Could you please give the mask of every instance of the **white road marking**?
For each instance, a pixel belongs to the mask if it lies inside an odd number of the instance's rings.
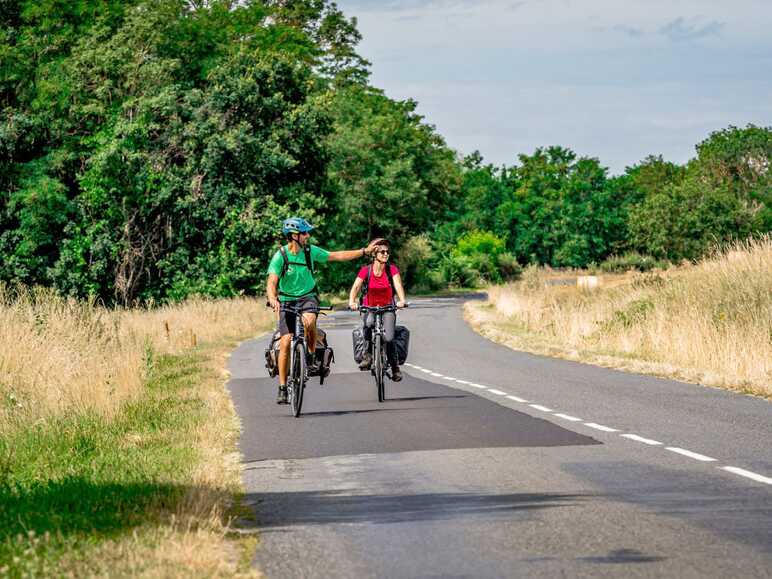
[[[666,450],[689,457],[699,461],[706,462],[715,462],[716,459],[678,447],[666,447]]]
[[[555,416],[562,418],[569,421],[581,421],[582,419],[580,418],[565,414],[559,413],[555,413]]]
[[[767,477],[744,469],[736,467],[730,466],[723,467],[718,467],[723,470],[751,479],[755,481],[767,484],[772,485],[772,478]]]
[[[405,365],[429,374],[434,377],[438,377],[480,389],[485,389],[494,394],[502,396],[519,403],[527,403],[528,401],[517,396],[509,395],[502,391],[480,384],[470,382],[441,374],[407,362]],[[772,478],[767,477],[738,467],[726,466],[720,468],[728,472],[742,476],[761,483],[772,485]],[[666,450],[703,462],[716,462],[714,458],[681,448],[667,446]],[[652,446],[663,445],[658,441],[645,438],[635,434],[626,433],[619,436]],[[592,422],[584,422],[585,426],[604,432],[618,432],[620,430]],[[573,422],[581,421],[582,419],[571,415],[555,412],[554,416]],[[546,412],[554,412],[550,408],[537,404],[529,404],[532,408]]]
[[[645,438],[635,434],[622,434],[621,436],[625,438],[653,446],[662,444],[661,442],[654,440]]]
[[[597,430],[605,432],[619,432],[619,430],[602,425],[592,422],[585,422],[584,425]]]

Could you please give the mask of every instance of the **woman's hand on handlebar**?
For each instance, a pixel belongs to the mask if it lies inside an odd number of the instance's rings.
[[[352,301],[350,302],[349,303],[349,307],[352,311],[356,311],[358,309],[358,305],[356,302]]]
[[[397,301],[396,304],[397,308],[403,308],[407,307],[407,303],[403,301]]]

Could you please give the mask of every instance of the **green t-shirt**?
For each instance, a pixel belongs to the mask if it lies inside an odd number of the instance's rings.
[[[304,253],[302,248],[296,255],[289,251],[289,244],[284,246],[290,264],[283,278],[281,274],[284,262],[281,252],[277,250],[271,260],[268,269],[268,274],[274,274],[280,277],[279,284],[279,300],[283,302],[293,300],[308,295],[315,287],[315,281],[312,273],[307,266]],[[312,263],[327,263],[330,252],[314,245],[310,245]]]

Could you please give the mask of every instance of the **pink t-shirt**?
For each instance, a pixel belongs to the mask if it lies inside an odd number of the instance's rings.
[[[389,280],[385,270],[378,277],[373,270],[370,276],[368,287],[368,292],[364,298],[363,305],[370,306],[382,306],[392,304],[393,292],[389,283]],[[358,273],[358,277],[363,280],[367,278],[369,266],[363,266]],[[399,274],[398,268],[394,264],[389,264],[391,271],[393,277]]]

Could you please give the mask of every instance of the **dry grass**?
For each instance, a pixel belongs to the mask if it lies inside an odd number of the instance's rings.
[[[62,298],[47,290],[10,290],[0,286],[0,352],[0,434],[35,437],[31,428],[44,428],[58,420],[94,415],[104,418],[109,429],[113,420],[124,420],[126,403],[147,404],[147,383],[160,368],[156,361],[164,355],[169,374],[160,378],[182,403],[179,418],[185,431],[174,430],[174,446],[168,452],[192,452],[191,472],[180,473],[173,482],[185,488],[182,496],[171,509],[161,504],[158,522],[141,526],[126,534],[100,542],[85,550],[80,547],[50,560],[45,542],[61,539],[33,534],[21,548],[34,569],[55,568],[57,575],[172,577],[205,576],[255,576],[238,545],[255,539],[229,540],[228,509],[241,488],[239,454],[235,451],[240,425],[224,384],[227,378],[226,360],[236,341],[267,330],[273,323],[273,316],[258,299],[205,300],[194,299],[178,305],[142,310],[109,310],[94,304]],[[139,453],[153,439],[130,433],[121,443],[122,447]],[[56,474],[40,472],[41,481]],[[191,415],[183,401],[194,403]],[[162,485],[163,478],[147,482]]]
[[[16,419],[27,422],[68,412],[92,409],[109,416],[124,402],[140,393],[145,377],[148,357],[154,354],[179,352],[200,342],[211,342],[225,338],[243,337],[270,323],[270,315],[259,300],[252,299],[212,300],[194,299],[178,305],[142,310],[109,310],[95,304],[59,297],[52,290],[40,289],[11,291],[0,285],[0,353],[0,397],[0,432]]]
[[[545,286],[545,272],[534,268],[527,270],[522,281],[506,286],[491,288],[488,298],[497,315],[487,315],[484,308],[471,309],[471,313],[485,331],[525,348],[640,371],[646,371],[710,385],[734,389],[768,397],[772,396],[772,237],[736,245],[695,265],[688,265],[653,274],[634,274],[609,278],[595,291],[582,291],[573,286]]]

